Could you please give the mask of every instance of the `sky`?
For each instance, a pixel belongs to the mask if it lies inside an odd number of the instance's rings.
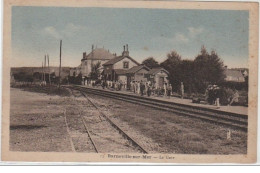
[[[220,10],[191,10],[169,9],[144,9],[122,8],[103,8],[81,7],[24,7],[14,6],[12,9],[12,57],[11,61],[13,67],[36,66],[41,66],[45,54],[49,54],[51,66],[59,66],[59,43],[62,39],[62,66],[75,67],[79,65],[83,52],[90,53],[92,43],[99,48],[104,48],[113,53],[121,54],[123,50],[123,45],[128,44],[130,56],[141,63],[145,59],[152,56],[159,62],[165,61],[168,53],[174,50],[181,55],[182,59],[194,59],[199,53],[202,45],[204,45],[208,51],[215,50],[227,66],[231,68],[238,67],[248,67],[248,63],[249,15],[248,11]]]

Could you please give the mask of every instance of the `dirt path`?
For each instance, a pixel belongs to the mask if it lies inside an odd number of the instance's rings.
[[[64,151],[72,152],[72,150],[67,132],[63,114],[64,110],[64,105],[54,104],[62,99],[58,96],[51,96],[44,94],[36,93],[25,91],[18,89],[11,88],[11,99],[10,122],[10,151],[36,151],[51,152],[49,151],[66,152]]]

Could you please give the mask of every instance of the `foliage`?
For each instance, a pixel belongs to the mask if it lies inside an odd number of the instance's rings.
[[[71,84],[81,85],[82,83],[82,75],[80,72],[78,76],[68,76],[68,81],[63,81],[66,82],[67,82]]]
[[[239,90],[243,90],[248,91],[248,84],[247,80],[244,82],[240,82],[226,81],[221,82],[219,85],[223,87],[234,89]]]
[[[206,88],[210,84],[218,84],[224,81],[224,66],[222,60],[220,59],[215,51],[213,51],[209,54],[204,46],[202,46],[200,53],[194,60],[182,60],[181,56],[175,51],[173,51],[167,54],[167,59],[163,62],[160,65],[168,71],[169,71],[169,80],[173,87],[173,91],[177,92],[179,91],[181,82],[183,82],[185,92],[189,94],[194,93],[205,93]]]
[[[93,64],[91,66],[91,71],[89,75],[90,79],[95,80],[97,80],[100,76],[101,71],[100,73],[101,62],[97,62],[99,63]]]
[[[221,82],[223,82],[225,77],[224,72],[224,66],[222,60],[220,59],[215,51],[212,51],[211,54],[209,54],[204,46],[201,49],[201,53],[195,58],[194,63],[194,73],[196,80],[194,81],[198,92],[204,92],[206,88],[209,84],[218,84]]]
[[[158,62],[152,57],[149,57],[143,61],[142,64],[143,64],[148,67],[151,68],[155,68],[160,66]]]
[[[167,59],[163,62],[160,65],[164,68],[169,72],[169,80],[171,84],[173,87],[173,91],[177,92],[179,87],[176,86],[179,86],[182,79],[181,72],[182,72],[181,67],[181,56],[175,51],[173,51],[167,54]]]

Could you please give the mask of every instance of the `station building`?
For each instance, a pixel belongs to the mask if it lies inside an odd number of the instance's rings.
[[[104,69],[102,74],[104,79],[107,80],[112,81],[116,81],[127,82],[127,75],[126,75],[128,70],[136,66],[137,66],[141,65],[131,57],[129,56],[128,45],[127,45],[125,46],[124,47],[124,51],[123,51],[121,56],[118,56],[110,60],[103,64],[103,69]]]
[[[88,54],[85,52],[83,52],[83,57],[82,57],[80,65],[74,68],[71,68],[70,71],[70,76],[78,76],[81,72],[82,76],[88,77],[91,71],[91,69],[92,65],[97,64],[99,61],[101,64],[101,69],[100,67],[101,72],[103,70],[103,66],[102,65],[108,61],[116,57],[116,54],[113,54],[108,51],[110,50],[106,50],[103,48],[94,48],[94,45],[92,45],[92,49],[90,53]]]

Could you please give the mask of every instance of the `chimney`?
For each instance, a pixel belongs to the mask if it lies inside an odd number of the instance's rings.
[[[124,45],[124,51],[122,52],[122,56],[129,56],[128,45],[127,43],[125,47]],[[126,50],[125,48],[126,46]]]
[[[94,49],[94,45],[92,43],[92,52]]]
[[[83,52],[83,59],[87,58],[86,57],[86,52]]]

